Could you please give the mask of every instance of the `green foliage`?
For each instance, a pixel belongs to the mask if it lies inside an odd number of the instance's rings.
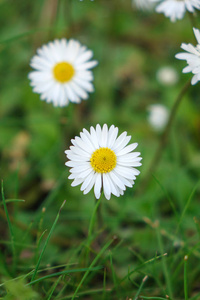
[[[37,300],[41,299],[39,295],[34,291],[33,291],[31,287],[27,286],[25,282],[22,280],[16,280],[14,281],[9,281],[5,282],[5,286],[7,293],[7,295],[2,299],[7,300]]]

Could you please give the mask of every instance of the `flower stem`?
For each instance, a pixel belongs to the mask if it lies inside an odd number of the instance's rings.
[[[168,122],[164,131],[160,139],[160,142],[157,149],[155,154],[152,160],[146,176],[144,179],[143,184],[143,190],[148,184],[152,174],[154,172],[160,161],[167,142],[172,125],[178,111],[178,109],[183,98],[191,84],[190,81],[192,80],[189,80],[183,87],[177,97],[172,108],[169,118]]]
[[[194,26],[196,28],[197,27],[196,24],[196,20],[194,14],[195,13],[188,12],[189,17],[191,25],[192,25],[192,29]]]

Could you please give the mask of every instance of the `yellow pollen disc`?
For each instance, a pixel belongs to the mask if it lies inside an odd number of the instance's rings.
[[[65,62],[59,62],[61,63],[57,63],[53,69],[53,74],[55,79],[60,82],[63,83],[67,82],[71,80],[75,73],[74,67],[69,63]]]
[[[94,151],[91,157],[90,162],[92,167],[96,172],[101,173],[107,173],[114,169],[116,165],[117,159],[116,155],[112,149],[102,147]]]

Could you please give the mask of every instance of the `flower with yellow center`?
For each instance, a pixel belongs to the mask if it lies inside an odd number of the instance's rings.
[[[158,2],[160,3],[156,6],[156,10],[158,13],[162,13],[167,17],[169,17],[172,22],[174,22],[178,19],[182,19],[184,16],[186,11],[188,11],[191,13],[193,13],[197,8],[199,11],[200,7],[200,0],[150,0],[153,2]]]
[[[90,128],[90,132],[85,129],[80,133],[80,137],[76,137],[70,141],[74,144],[69,148],[71,149],[65,151],[68,161],[66,162],[66,166],[71,167],[69,179],[73,179],[72,186],[76,186],[81,184],[81,190],[86,195],[94,186],[94,193],[96,198],[99,200],[102,189],[107,200],[109,200],[112,194],[118,197],[123,194],[127,187],[133,187],[135,178],[141,173],[135,168],[141,166],[141,162],[140,152],[132,152],[137,147],[137,143],[128,144],[132,136],[127,136],[127,132],[124,132],[117,137],[118,133],[118,128],[113,125],[109,128],[105,123],[101,129],[99,123],[96,128],[92,127]]]
[[[61,83],[64,83],[70,81],[73,77],[75,73],[74,67],[70,64],[66,62],[61,62],[57,64],[56,64],[53,69],[53,73],[55,80],[56,80]]]
[[[69,104],[69,102],[80,103],[82,99],[88,99],[88,94],[94,90],[92,82],[93,80],[93,75],[90,69],[97,65],[97,61],[90,61],[93,55],[92,51],[83,46],[77,41],[72,39],[68,41],[66,39],[62,39],[51,42],[37,50],[37,54],[32,59],[30,64],[35,70],[29,73],[29,77],[34,92],[41,94],[41,100],[45,100],[54,104],[54,106],[65,106]]]

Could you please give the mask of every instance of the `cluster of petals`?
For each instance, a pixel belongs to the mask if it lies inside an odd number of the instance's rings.
[[[182,60],[186,60],[188,65],[183,69],[183,73],[186,73],[191,72],[195,75],[192,77],[191,84],[193,85],[200,81],[200,32],[198,29],[194,28],[193,27],[194,34],[197,40],[198,44],[195,46],[189,43],[189,44],[182,43],[181,48],[187,52],[178,53],[175,57]]]
[[[200,0],[150,0],[153,2],[158,2],[160,3],[156,6],[156,10],[158,13],[162,13],[167,17],[169,17],[172,22],[174,22],[178,19],[182,19],[184,16],[186,11],[188,11],[192,13],[196,10],[194,9],[200,9]]]
[[[132,0],[133,5],[140,10],[148,11],[152,9],[154,5],[151,0]]]
[[[74,144],[70,146],[70,150],[65,151],[67,157],[69,161],[66,162],[66,166],[71,167],[69,179],[73,179],[72,186],[76,186],[81,184],[81,190],[86,195],[94,186],[94,193],[96,198],[99,199],[102,191],[103,190],[105,197],[109,200],[112,194],[118,197],[123,194],[127,187],[132,187],[137,176],[140,172],[135,168],[141,166],[140,160],[141,162],[140,152],[133,152],[138,145],[137,143],[128,144],[131,138],[126,132],[124,132],[118,136],[118,128],[113,125],[109,128],[105,123],[101,129],[99,123],[95,128],[91,126],[89,132],[85,129],[80,133],[80,137],[76,137],[70,141]],[[116,157],[116,164],[112,170],[108,172],[96,172],[91,163],[91,158],[96,149],[108,149],[113,152]]]
[[[94,53],[90,50],[89,50],[78,41],[71,39],[67,41],[64,37],[63,39],[50,42],[37,50],[37,54],[32,58],[30,64],[34,71],[30,72],[28,77],[31,81],[31,86],[33,87],[33,91],[41,95],[41,100],[44,100],[48,102],[52,102],[54,106],[65,106],[69,104],[69,102],[80,103],[82,99],[88,99],[88,93],[93,92],[94,88],[92,83],[93,79],[93,75],[90,69],[97,65],[97,61],[90,61]],[[53,70],[59,64],[68,64],[73,70],[73,74],[70,79],[62,82],[55,78]]]
[[[149,114],[148,116],[148,120],[151,127],[156,131],[160,131],[164,129],[165,128],[169,118],[169,111],[166,106],[165,106],[161,104],[153,104],[149,106],[148,107]]]

